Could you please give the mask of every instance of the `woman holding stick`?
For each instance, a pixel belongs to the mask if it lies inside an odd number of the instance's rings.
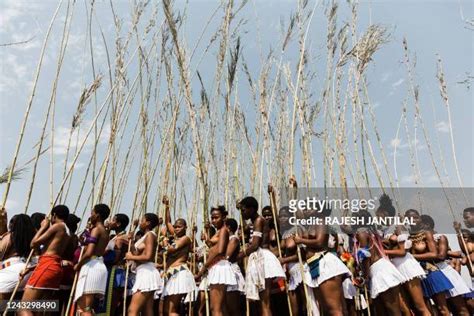
[[[424,229],[433,233],[433,237],[436,243],[438,254],[438,260],[436,260],[436,265],[443,274],[447,277],[454,287],[449,290],[448,300],[449,306],[453,307],[453,314],[463,316],[470,315],[464,296],[465,295],[471,292],[469,288],[459,273],[450,265],[446,261],[450,253],[449,243],[447,238],[444,234],[435,233],[434,229],[435,227],[435,222],[431,216],[425,214],[420,216]]]
[[[449,309],[447,304],[446,295],[454,286],[449,280],[440,270],[436,265],[436,261],[438,260],[438,252],[435,240],[434,241],[433,233],[425,229],[418,211],[412,209],[405,212],[405,216],[412,219],[416,226],[411,226],[410,239],[412,243],[411,252],[413,256],[420,262],[426,273],[426,277],[422,281],[423,293],[425,298],[433,300],[440,315],[450,315]]]
[[[24,214],[19,214],[12,217],[7,231],[6,223],[7,213],[3,212],[1,216],[4,216],[3,226],[1,229],[3,233],[0,239],[0,299],[8,299],[13,291],[18,281],[20,274],[24,270],[26,265],[25,261],[30,251],[30,244],[34,234],[34,229],[30,217]],[[20,285],[21,290],[24,286],[27,280],[23,279]]]
[[[141,220],[139,227],[144,234],[139,240],[135,242],[133,252],[128,252],[125,256],[125,260],[133,260],[137,264],[136,271],[136,276],[134,285],[132,289],[132,297],[130,305],[128,309],[128,315],[144,315],[153,316],[153,301],[154,293],[162,287],[162,280],[158,271],[155,267],[155,254],[157,246],[157,236],[153,230],[159,224],[158,216],[153,213],[146,213]]]
[[[411,241],[409,243],[407,234],[398,233],[394,226],[386,227],[381,231],[383,238],[384,251],[404,278],[404,280],[401,284],[401,301],[405,304],[418,315],[423,316],[427,316],[431,315],[423,297],[421,281],[425,276],[425,272],[417,260],[413,257],[409,251],[411,247]],[[379,198],[380,205],[376,211],[377,218],[395,217],[396,211],[389,196],[384,194]]]
[[[169,201],[166,196],[162,199],[165,206],[165,221],[167,233],[173,237],[171,244],[165,238],[164,243],[166,262],[165,283],[162,296],[164,297],[164,310],[168,311],[168,315],[173,316],[179,315],[181,301],[187,294],[192,293],[196,290],[196,286],[193,275],[189,269],[187,263],[190,251],[192,250],[192,241],[186,234],[187,225],[185,220],[181,218],[177,219],[174,225],[171,224],[171,218],[169,208]]]
[[[304,289],[303,282],[311,289],[308,292],[309,299],[314,299],[313,289],[318,285],[312,280],[308,265],[305,263],[303,266],[304,276],[302,275],[297,252],[297,246],[293,238],[295,235],[303,235],[304,231],[303,227],[289,224],[289,219],[292,215],[289,210],[289,207],[284,206],[279,210],[279,217],[282,236],[281,246],[283,257],[279,258],[282,265],[286,266],[286,271],[289,276],[288,289],[292,311],[292,315],[300,315],[299,311],[300,307],[307,306]],[[311,302],[313,312],[319,309],[315,302]],[[302,253],[303,261],[305,257],[303,252]]]
[[[239,265],[237,259],[238,254],[240,250],[240,241],[237,233],[238,229],[238,224],[236,220],[231,218],[225,220],[225,225],[229,231],[230,234],[229,239],[229,243],[227,247],[226,254],[227,260],[231,263],[231,267],[234,273],[237,283],[236,285],[230,286],[227,287],[226,300],[227,311],[230,316],[238,316],[242,315],[241,306],[241,295],[245,293],[245,280],[243,276]]]
[[[107,219],[110,213],[109,207],[104,204],[97,204],[92,208],[90,219],[90,231],[85,231],[82,237],[84,246],[83,254],[81,258],[74,268],[75,271],[80,271],[77,280],[77,285],[75,291],[75,296],[74,300],[77,304],[78,311],[83,315],[94,315],[93,304],[96,296],[104,296],[106,288],[107,274],[107,269],[103,261],[103,255],[109,239],[109,235],[104,225],[105,220]]]
[[[217,230],[216,234],[208,241],[208,245],[210,248],[208,257],[202,268],[195,277],[195,279],[199,279],[207,272],[208,283],[210,290],[210,301],[212,315],[220,316],[226,313],[225,303],[226,301],[226,291],[228,286],[234,286],[238,284],[230,263],[226,258],[226,252],[229,242],[229,231],[224,224],[227,214],[224,206],[219,206],[211,208],[211,223]]]
[[[239,253],[237,260],[249,255],[249,257],[246,274],[246,294],[248,299],[260,301],[261,309],[261,315],[265,316],[272,315],[270,303],[271,288],[274,278],[284,278],[286,277],[282,267],[276,256],[270,250],[262,248],[263,240],[269,240],[264,231],[265,220],[258,213],[258,201],[253,197],[249,196],[242,199],[238,205],[244,220],[252,220],[253,230],[250,243],[247,248]]]
[[[313,282],[317,285],[317,289],[321,302],[321,310],[327,311],[328,315],[341,316],[346,313],[346,309],[345,302],[343,298],[343,289],[342,285],[344,278],[352,275],[347,267],[336,255],[329,251],[329,240],[330,234],[329,227],[324,225],[309,226],[304,236],[296,234],[293,238],[296,245],[306,245],[306,252],[307,262]],[[330,216],[331,209],[325,209],[320,211],[316,210],[306,210],[305,215],[310,216],[322,217],[324,224],[324,218]]]

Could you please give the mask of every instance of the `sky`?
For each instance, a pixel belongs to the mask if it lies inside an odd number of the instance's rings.
[[[441,58],[448,90],[455,150],[462,182],[465,187],[474,187],[473,111],[474,97],[472,84],[473,68],[473,27],[465,21],[474,18],[474,6],[471,1],[360,1],[358,15],[358,31],[360,35],[371,23],[385,26],[390,34],[389,41],[375,54],[372,62],[366,71],[369,92],[382,142],[388,156],[389,168],[394,169],[394,148],[397,148],[397,170],[399,185],[405,187],[415,186],[415,176],[410,165],[409,142],[402,126],[397,136],[403,101],[409,97],[409,85],[404,59],[402,41],[406,37],[411,56],[417,62],[413,77],[420,88],[420,102],[423,118],[445,182],[454,187],[459,186],[453,159],[447,110],[440,96],[437,78],[437,57]],[[0,169],[6,168],[11,162],[26,108],[33,87],[35,71],[48,26],[59,2],[49,1],[0,1]],[[90,2],[76,1],[67,50],[60,73],[56,97],[53,165],[56,191],[61,180],[70,130],[70,122],[82,89],[92,81],[91,59],[87,35],[87,10]],[[274,39],[281,37],[281,21],[287,22],[291,13],[297,9],[294,1],[251,1],[239,13],[243,55],[252,73],[257,75],[262,66],[262,58],[271,48],[278,49]],[[53,24],[17,164],[21,166],[36,155],[34,147],[40,135],[56,72],[67,1],[64,1]],[[222,10],[218,11],[217,17],[205,25],[220,1],[176,1],[176,10],[186,10],[186,22],[180,35],[185,38],[189,52],[199,40],[204,28],[204,34],[191,63],[193,69],[199,70],[205,84],[210,85],[215,65],[216,45],[212,46],[209,53],[197,59],[220,22]],[[106,41],[113,60],[116,33],[108,1],[97,1],[92,26],[92,37],[96,72],[108,75]],[[316,74],[315,91],[321,91],[325,68],[326,23],[325,10],[328,1],[320,1],[310,24],[307,41],[307,46],[311,55],[311,67]],[[407,101],[411,112],[409,119],[412,145],[417,148],[423,187],[439,186],[439,180],[433,168],[427,146],[419,127],[416,143],[413,139],[413,101]],[[50,154],[48,150],[40,159],[30,211],[46,211],[49,206],[49,182]],[[31,164],[19,179],[13,182],[6,207],[13,213],[22,211],[31,178]],[[89,138],[75,166],[71,195],[77,194],[80,184],[79,175],[84,174],[94,143]],[[131,18],[129,1],[114,1],[116,12],[122,21],[122,37],[128,30]],[[340,1],[337,25],[350,21],[350,11],[345,1]],[[77,139],[83,139],[93,119],[93,110],[87,110]],[[298,61],[298,45],[290,45],[283,58],[292,66]],[[110,133],[110,123],[106,123],[99,142],[99,154],[104,155]],[[239,83],[239,100],[243,105],[251,99],[242,74]],[[194,97],[198,95],[199,82],[193,77]],[[129,80],[133,79],[136,66],[135,62],[130,65]],[[126,57],[132,56],[137,44],[132,43]],[[136,179],[139,171],[137,166],[128,177]],[[143,15],[149,17],[153,14],[151,4]],[[159,7],[157,22],[163,22],[163,13]],[[256,121],[255,113],[249,113],[247,120]],[[106,93],[105,89],[99,93],[99,99],[104,100]],[[46,134],[49,140],[51,127],[48,123]],[[316,163],[321,162],[321,155],[315,154]],[[131,129],[125,133],[125,139],[131,135]],[[130,192],[126,195],[130,201],[134,194]],[[312,8],[316,2],[309,1],[308,7]],[[440,165],[443,159],[446,170]],[[100,29],[105,33],[103,40]],[[0,189],[3,194],[4,184]]]

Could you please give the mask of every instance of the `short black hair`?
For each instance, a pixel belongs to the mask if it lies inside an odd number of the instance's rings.
[[[58,218],[64,221],[66,221],[69,215],[69,210],[67,206],[63,205],[56,205],[58,206],[54,206],[51,211],[51,215],[55,215]]]
[[[215,206],[211,207],[210,213],[211,213],[216,210],[220,212],[223,217],[227,216],[228,214],[224,205],[217,205],[219,206]]]
[[[463,213],[469,213],[474,214],[474,207],[469,207],[465,209],[464,208]]]
[[[388,195],[384,193],[379,199],[380,206],[379,207],[377,210],[384,211],[389,216],[394,216],[396,212],[391,199]]]
[[[115,215],[115,218],[116,222],[120,223],[120,228],[121,230],[125,230],[125,229],[128,225],[130,221],[128,216],[127,215],[122,213],[119,213]]]
[[[157,215],[153,213],[147,213],[144,215],[146,222],[147,220],[150,224],[150,230],[155,228],[158,224],[159,220]]]
[[[225,225],[229,228],[232,233],[234,233],[236,232],[238,228],[238,224],[236,220],[232,218],[227,218],[225,222]]]
[[[36,212],[31,215],[31,221],[33,226],[36,230],[40,230],[39,229],[41,225],[41,222],[45,219],[46,215],[44,213]]]
[[[414,213],[418,215],[418,216],[420,215],[418,211],[414,209],[410,209],[405,212],[405,216],[407,217],[409,213]]]
[[[93,208],[96,214],[98,214],[102,221],[103,221],[109,217],[110,213],[110,208],[105,204],[96,204]]]
[[[272,211],[272,207],[270,205],[266,205],[266,206],[262,208],[262,215],[263,213],[263,212],[269,210],[271,213]]]
[[[66,221],[66,225],[69,229],[71,231],[69,232],[73,234],[77,231],[78,225],[78,224],[81,220],[80,218],[73,214],[69,214],[69,215]]]
[[[248,197],[244,197],[240,202],[240,205],[245,207],[253,209],[256,211],[258,211],[258,209],[259,205],[257,200],[254,197],[250,196],[246,196]]]
[[[420,216],[421,222],[426,225],[431,229],[434,229],[435,225],[434,219],[431,216],[424,214]]]
[[[187,226],[187,222],[186,221],[184,218],[179,218],[175,220],[177,221],[175,222],[180,222],[185,226]]]

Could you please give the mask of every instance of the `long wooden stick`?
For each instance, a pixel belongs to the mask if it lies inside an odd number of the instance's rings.
[[[279,237],[279,232],[276,209],[276,202],[275,195],[273,189],[273,188],[270,183],[268,186],[268,192],[270,196],[271,207],[275,229],[277,244],[278,251],[280,258],[283,258],[282,254],[280,242]],[[288,306],[289,310],[289,315],[291,316],[293,315],[292,310],[291,303],[289,295],[288,283],[286,279],[286,277],[284,280],[285,284],[285,288],[287,299]],[[302,273],[303,282],[305,285],[304,280],[304,273]],[[301,260],[301,258],[299,255],[299,260]],[[307,293],[305,292],[306,297],[307,297]]]
[[[68,316],[72,305],[73,296],[74,296],[77,284],[79,273],[81,271],[76,271],[75,274],[73,283],[68,301],[67,306],[65,313],[65,316]],[[85,249],[85,246],[81,247],[81,253],[80,251],[79,261],[81,260]]]

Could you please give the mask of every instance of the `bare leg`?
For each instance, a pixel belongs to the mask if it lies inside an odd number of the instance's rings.
[[[225,303],[226,285],[224,284],[212,284],[214,285],[210,285],[210,293],[211,311],[213,316],[222,316],[224,315],[223,308]]]
[[[93,303],[94,299],[94,294],[85,294],[80,297],[77,301],[77,308],[80,313],[81,316],[91,316],[94,314],[92,310]]]
[[[414,311],[416,315],[427,316],[431,315],[428,306],[427,306],[423,296],[423,293],[420,279],[416,278],[404,284],[403,285],[404,290],[407,292],[411,302],[411,306]]]
[[[401,316],[399,295],[400,291],[398,286],[391,288],[384,292],[380,294],[377,298],[377,300],[381,302],[384,306],[386,311],[389,316]]]
[[[170,295],[172,296],[167,296],[165,302],[165,314],[167,311],[167,315],[172,316],[179,316],[180,309],[179,311],[181,300],[184,295]]]
[[[241,311],[240,302],[240,292],[236,291],[231,291],[233,292],[227,292],[226,295],[226,300],[227,310],[230,316],[238,316],[242,315]]]
[[[454,306],[456,315],[465,316],[470,316],[469,311],[467,306],[466,301],[461,295],[447,299],[452,303],[453,307]]]
[[[337,276],[326,281],[319,285],[319,289],[322,306],[322,310],[325,311],[325,315],[332,316],[344,316],[344,300],[340,299],[343,297],[342,284],[342,280],[341,276]]]
[[[271,291],[272,279],[265,279],[265,290],[261,292],[260,293],[261,313],[262,316],[271,316],[272,314],[270,302]]]
[[[203,291],[199,291],[199,302],[200,300],[199,310],[198,312],[199,316],[204,316],[206,313],[206,301],[205,292]]]
[[[298,302],[298,293],[299,287],[292,291],[288,291],[288,293],[290,301],[292,311],[292,315],[298,315],[298,311],[299,307]]]
[[[444,292],[436,294],[432,297],[432,298],[438,311],[439,315],[444,316],[449,316],[450,314],[447,303],[446,297]]]
[[[24,291],[21,301],[27,301],[38,300],[42,298],[43,296],[43,290],[36,289],[30,288],[26,288]],[[22,316],[33,315],[33,313],[29,311],[25,310],[20,310],[17,314]]]

